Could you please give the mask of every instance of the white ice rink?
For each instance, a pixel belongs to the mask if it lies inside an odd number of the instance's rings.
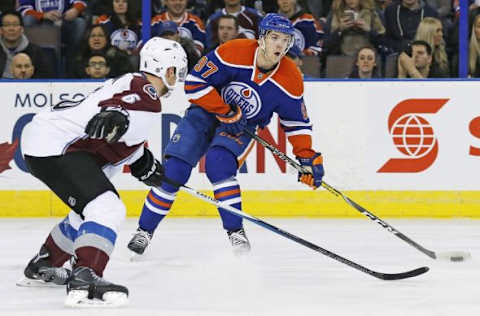
[[[121,309],[107,309],[74,310],[63,307],[65,288],[20,288],[15,285],[26,264],[38,249],[52,226],[61,219],[0,219],[0,247],[2,251],[0,263],[0,315],[130,315],[163,315],[170,316],[203,315],[207,316],[228,315],[326,315],[349,315],[468,316],[480,315],[480,220],[386,220],[400,231],[425,247],[435,251],[463,250],[472,252],[472,260],[461,263],[438,262],[429,258],[368,219],[347,220],[329,219],[265,219],[270,223],[372,269],[382,272],[399,272],[426,265],[432,269],[420,277],[397,281],[382,281],[360,272],[251,223],[245,224],[252,246],[252,253],[247,257],[238,259],[233,256],[225,234],[218,219],[193,219],[167,218],[156,232],[151,247],[141,262],[130,262],[126,244],[136,226],[136,219],[128,219],[120,232],[115,250],[105,273],[105,278],[128,287],[130,291],[130,305]]]

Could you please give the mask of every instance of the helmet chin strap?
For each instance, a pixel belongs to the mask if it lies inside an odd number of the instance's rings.
[[[162,74],[160,76],[161,80],[162,78],[163,83],[168,90],[168,92],[164,95],[162,97],[166,98],[170,96],[172,92],[175,87],[176,82],[172,85],[169,84],[166,78],[166,76],[167,70]]]

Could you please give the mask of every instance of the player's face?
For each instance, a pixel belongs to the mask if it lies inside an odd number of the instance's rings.
[[[113,11],[117,14],[126,14],[128,9],[128,5],[127,0],[113,0]]]
[[[106,36],[102,28],[98,26],[93,28],[91,32],[88,40],[89,46],[92,50],[98,50],[102,49],[106,46],[107,42]]]
[[[184,13],[186,9],[187,4],[187,0],[165,0],[165,4],[167,8],[168,12],[174,15],[180,15]]]
[[[283,33],[274,31],[270,31],[265,38],[265,56],[273,63],[278,63],[283,56],[284,56],[291,39],[290,35]]]
[[[375,54],[371,49],[365,48],[359,52],[357,62],[356,60],[356,64],[358,67],[359,71],[363,73],[367,73],[372,72],[375,65],[376,65],[375,58]]]

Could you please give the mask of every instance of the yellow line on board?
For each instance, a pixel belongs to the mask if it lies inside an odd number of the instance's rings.
[[[480,218],[480,191],[351,191],[343,193],[379,217],[422,217],[433,218],[466,217]],[[325,191],[242,191],[243,207],[247,213],[257,216],[302,217],[334,217],[347,218],[364,216],[340,199]],[[0,217],[36,217],[63,216],[68,213],[68,208],[53,194],[49,191],[0,191]],[[205,216],[218,216],[215,207],[181,191],[169,215],[186,217]],[[121,198],[127,207],[127,216],[139,216],[147,191],[120,191]]]

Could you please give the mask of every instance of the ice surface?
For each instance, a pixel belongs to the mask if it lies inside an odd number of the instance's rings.
[[[236,258],[232,253],[219,219],[194,219],[168,218],[161,223],[146,254],[140,261],[131,262],[126,245],[136,227],[136,219],[128,219],[119,235],[116,248],[105,273],[105,278],[127,286],[130,291],[130,304],[122,309],[108,310],[104,309],[74,310],[63,307],[65,288],[20,288],[15,285],[29,259],[33,256],[57,219],[0,219],[0,245],[2,252],[0,263],[0,315],[143,315],[201,316],[234,315],[394,315],[423,316],[480,315],[479,289],[480,285],[480,220],[386,220],[400,231],[423,246],[436,252],[456,250],[471,251],[472,260],[461,263],[438,262],[431,259],[367,219],[265,219],[270,223],[374,270],[382,272],[400,272],[426,265],[432,269],[426,274],[415,278],[398,281],[382,281],[360,272],[253,224],[245,223],[246,230],[252,244],[252,252],[248,257]]]

